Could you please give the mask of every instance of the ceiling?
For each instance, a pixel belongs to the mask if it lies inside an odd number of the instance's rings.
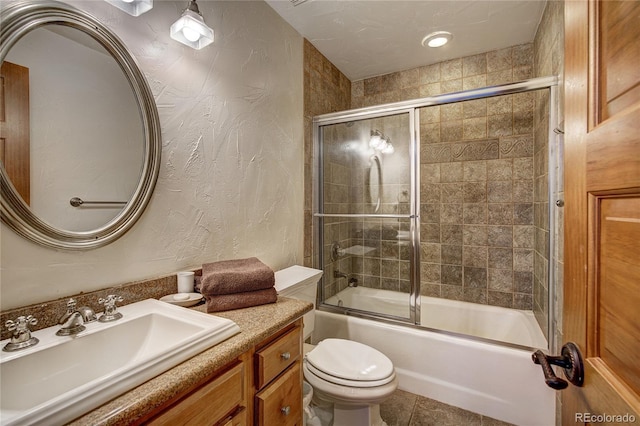
[[[454,0],[448,1],[426,0],[316,0],[298,1],[297,7],[291,0],[265,0],[268,4],[337,67],[352,81],[412,68],[529,42],[533,40],[545,6],[545,0],[520,1],[516,0]],[[443,47],[435,49],[422,46],[421,41],[428,34],[435,31],[447,31],[453,34],[453,40]]]

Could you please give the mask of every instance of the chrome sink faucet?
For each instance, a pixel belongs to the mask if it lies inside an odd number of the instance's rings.
[[[59,323],[62,327],[56,332],[56,335],[61,336],[67,336],[74,335],[86,329],[85,324],[96,320],[96,316],[94,312],[91,308],[87,307],[76,308],[76,302],[74,299],[70,299],[67,303],[67,312],[60,318]]]
[[[40,341],[35,337],[31,336],[31,331],[29,328],[30,325],[37,325],[37,320],[31,315],[25,316],[20,316],[15,320],[7,320],[5,324],[8,330],[13,332],[10,342],[3,347],[3,351],[11,352],[30,347],[35,345]]]

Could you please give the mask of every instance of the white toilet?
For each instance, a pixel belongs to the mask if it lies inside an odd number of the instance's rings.
[[[387,398],[396,390],[398,383],[392,362],[382,353],[366,345],[352,341],[332,338],[323,340],[306,353],[303,365],[304,378],[313,388],[313,403],[318,406],[333,409],[333,426],[386,426],[385,422],[380,418],[379,404]],[[275,273],[276,283],[275,287],[279,295],[311,302],[315,305],[317,285],[323,271],[301,266],[293,266]],[[311,336],[314,325],[315,313],[312,311],[304,315],[304,340]]]

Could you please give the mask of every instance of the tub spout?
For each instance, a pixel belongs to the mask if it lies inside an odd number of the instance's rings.
[[[347,274],[343,273],[338,270],[334,270],[333,275],[334,279],[343,278],[347,279],[348,278]]]

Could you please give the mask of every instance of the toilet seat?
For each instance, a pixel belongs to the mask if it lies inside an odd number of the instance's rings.
[[[361,343],[342,339],[324,339],[314,349],[307,354],[305,358],[307,362],[309,371],[315,375],[327,381],[345,386],[358,387],[371,387],[384,385],[392,381],[396,377],[393,365],[389,358],[375,349]]]
[[[314,388],[314,398],[319,398],[346,406],[363,406],[375,404],[379,404],[386,399],[397,389],[398,383],[398,378],[394,375],[393,379],[388,383],[380,386],[370,387],[363,387],[345,386],[329,382],[312,373],[309,369],[309,362],[303,363],[303,373],[305,380]]]
[[[389,383],[395,379],[395,371],[389,377],[379,380],[375,380],[357,381],[344,379],[330,375],[318,369],[308,362],[306,362],[306,367],[310,373],[328,382],[339,385],[356,388],[363,388],[381,386]]]

